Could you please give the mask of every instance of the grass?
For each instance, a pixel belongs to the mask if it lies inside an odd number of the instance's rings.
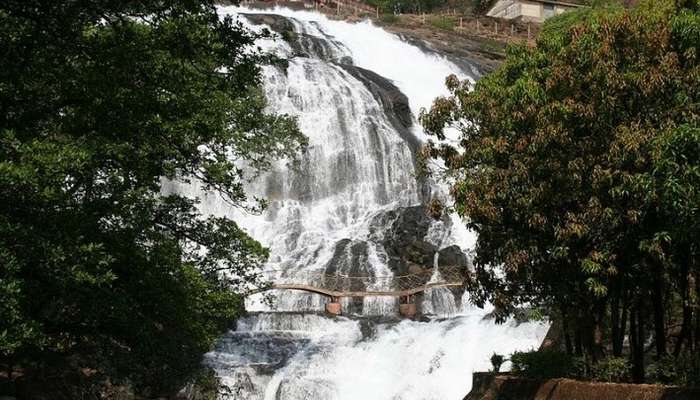
[[[447,30],[451,30],[454,28],[455,24],[453,20],[449,18],[442,16],[438,16],[434,17],[430,17],[427,22],[432,26],[440,29]]]
[[[381,22],[389,24],[397,23],[399,20],[399,16],[398,16],[394,14],[382,14],[380,17]]]
[[[484,38],[481,42],[481,49],[484,51],[492,53],[503,53],[505,45],[493,39],[488,38]]]

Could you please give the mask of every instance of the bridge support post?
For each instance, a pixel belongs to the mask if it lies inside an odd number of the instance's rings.
[[[331,301],[325,305],[325,309],[326,313],[327,313],[334,316],[341,315],[342,311],[341,304],[339,301],[339,299],[335,297],[331,297]]]
[[[416,303],[411,302],[411,295],[405,296],[405,301],[400,300],[399,309],[400,315],[406,318],[414,318],[417,313]]]

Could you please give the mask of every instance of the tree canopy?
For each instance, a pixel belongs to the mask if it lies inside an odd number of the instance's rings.
[[[162,179],[195,180],[208,190],[216,190],[233,205],[256,210],[259,205],[245,197],[246,172],[264,170],[272,160],[297,154],[306,142],[292,117],[267,113],[261,85],[261,64],[275,61],[252,44],[259,38],[230,17],[220,18],[210,0],[98,0],[78,1],[6,0],[0,6],[0,245],[0,364],[23,367],[27,374],[56,367],[92,368],[116,381],[128,379],[138,390],[155,395],[171,390],[195,369],[215,338],[242,312],[242,300],[234,289],[245,283],[259,284],[256,270],[267,258],[267,250],[229,219],[200,214],[197,200],[160,192]]]
[[[657,358],[666,354],[667,341],[691,350],[699,347],[700,337],[691,336],[691,322],[700,298],[700,267],[698,263],[699,179],[700,87],[700,14],[697,1],[643,1],[634,8],[610,7],[582,10],[550,20],[545,26],[535,46],[519,45],[510,47],[503,66],[473,86],[452,76],[446,81],[452,96],[437,99],[431,109],[420,116],[427,132],[442,140],[454,129],[458,134],[457,143],[431,142],[425,153],[444,161],[456,210],[478,234],[474,278],[469,288],[475,303],[493,302],[501,320],[523,303],[538,306],[572,324],[578,346],[599,357],[605,337],[612,342],[612,352],[619,356],[626,331],[636,352],[635,366],[641,366],[647,326],[653,327]],[[683,332],[671,340],[667,321],[679,308],[683,308]],[[636,380],[643,380],[643,369],[636,368]],[[695,335],[700,334],[700,319],[696,319]],[[649,311],[654,321],[644,320]]]

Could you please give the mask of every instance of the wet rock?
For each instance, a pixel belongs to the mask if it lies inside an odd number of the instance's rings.
[[[407,245],[404,250],[404,256],[410,261],[419,264],[419,265],[430,266],[433,264],[434,256],[437,250],[436,246],[430,243],[426,242],[422,240],[417,240]]]
[[[219,358],[215,357],[208,360],[209,365],[216,369],[225,368],[231,364],[255,364],[261,374],[267,369],[271,373],[283,365],[301,349],[308,346],[310,342],[309,338],[299,336],[289,332],[281,331],[273,332],[229,332],[217,342],[214,349],[217,354],[236,354],[235,360],[224,357]]]
[[[439,266],[460,266],[465,267],[469,265],[468,256],[462,251],[460,247],[456,245],[453,245],[439,250],[438,263]]]
[[[357,277],[368,277],[373,275],[373,268],[368,261],[368,244],[364,241],[346,239],[342,239],[336,243],[333,256],[326,266],[325,271],[325,275],[337,275]],[[329,282],[325,287],[332,287],[347,291],[366,291],[366,284],[360,279],[354,279],[352,280],[343,280],[340,288],[337,281]],[[354,314],[362,314],[364,303],[362,298],[351,298],[344,312]],[[324,278],[325,279],[335,279],[331,277]]]
[[[254,383],[250,375],[245,371],[235,371],[231,380],[232,384],[226,387],[226,392],[235,395],[234,398],[242,398],[246,399],[261,395],[259,388]]]
[[[330,381],[319,379],[298,379],[285,379],[280,382],[275,398],[279,400],[290,399],[327,399],[336,398],[338,395],[336,387]]]
[[[415,264],[419,266],[431,266],[437,248],[432,244],[426,241],[425,238],[433,221],[427,214],[423,206],[414,206],[394,210],[378,215],[371,224],[370,231],[379,238],[388,256],[387,264],[396,274],[403,275],[409,272],[409,263]]]
[[[390,121],[394,127],[409,146],[415,154],[420,146],[420,142],[409,129],[413,124],[413,118],[407,96],[398,89],[391,81],[372,71],[361,68],[353,65],[341,64],[341,67],[364,84],[383,108]]]
[[[360,332],[361,330],[363,340],[367,340],[373,338],[377,332],[376,323],[371,320],[367,319],[359,319],[360,327]]]
[[[411,274],[419,274],[424,273],[428,270],[422,266],[415,264],[411,263],[407,263],[408,265],[408,273]]]
[[[343,239],[336,243],[333,257],[326,266],[325,270],[325,274],[330,275],[339,274],[356,277],[367,277],[372,275],[368,261],[368,246],[367,242],[358,240],[354,241],[349,239]],[[362,290],[366,287],[360,283],[360,286],[347,288],[353,290]]]
[[[294,24],[287,18],[283,16],[274,14],[260,14],[248,13],[243,15],[252,25],[266,25],[274,32],[279,34],[284,40],[290,31],[294,34]]]
[[[335,49],[337,46],[337,42],[333,41],[331,37],[319,37],[302,32],[297,32],[293,22],[288,18],[280,15],[272,14],[258,14],[251,13],[247,14],[243,14],[248,21],[255,25],[266,25],[274,32],[278,34],[281,39],[288,43],[292,48],[294,57],[312,57],[327,61],[343,62],[347,64],[352,64],[351,58],[345,56],[338,60]]]
[[[314,57],[326,61],[336,61],[336,54],[328,40],[303,33],[297,33],[295,39],[297,40],[288,41],[296,53],[296,56]]]

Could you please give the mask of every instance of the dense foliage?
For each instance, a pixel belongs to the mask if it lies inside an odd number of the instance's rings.
[[[544,350],[513,353],[510,358],[512,365],[511,372],[515,375],[531,379],[545,380],[556,378],[568,378],[619,383],[630,382],[630,364],[627,358],[610,356],[598,360],[592,366],[582,357],[577,357],[570,354],[552,349],[544,349]]]
[[[403,13],[409,13],[418,14],[430,12],[450,5],[447,0],[370,0],[366,2],[372,6],[379,7],[381,13],[394,13],[398,14]]]
[[[431,110],[420,117],[427,130],[440,140],[457,130],[458,140],[428,145],[426,154],[444,160],[457,210],[478,234],[474,279],[468,287],[476,304],[492,301],[501,320],[522,304],[537,306],[562,321],[567,351],[587,354],[590,361],[607,355],[621,356],[625,337],[629,339],[634,380],[644,380],[647,339],[653,339],[656,362],[670,353],[677,358],[700,350],[700,265],[698,261],[700,212],[700,14],[697,1],[642,1],[633,9],[614,7],[578,11],[548,21],[535,47],[512,46],[502,67],[473,86],[450,76],[447,83],[453,95],[436,100]]]
[[[547,379],[565,377],[576,377],[576,365],[574,357],[565,353],[552,350],[548,351],[515,352],[509,357],[512,364],[511,369],[512,373],[521,376],[532,379]]]
[[[247,176],[237,163],[245,161],[247,171],[259,171],[274,159],[295,154],[305,144],[293,118],[267,114],[260,86],[260,63],[274,61],[251,45],[257,37],[229,18],[219,19],[210,0],[88,0],[84,1],[6,0],[0,6],[0,245],[0,362],[4,370],[20,367],[26,379],[69,368],[89,376],[108,376],[115,383],[128,380],[137,390],[150,395],[166,393],[193,371],[218,334],[242,311],[241,299],[233,289],[258,281],[255,269],[267,258],[267,251],[229,219],[201,215],[197,210],[197,200],[160,192],[163,179],[197,180],[204,188],[216,190],[233,205],[254,210],[260,205],[245,198],[244,186]]]

